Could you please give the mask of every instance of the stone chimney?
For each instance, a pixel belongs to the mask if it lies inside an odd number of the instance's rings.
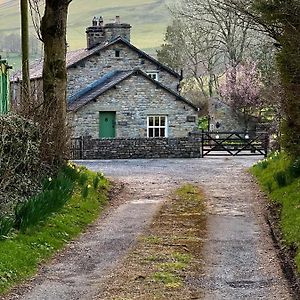
[[[121,20],[120,16],[116,16],[115,21],[114,23],[109,23],[105,24],[104,29],[107,42],[108,41],[110,41],[120,36],[130,42],[131,26],[131,25],[126,23],[122,23]]]
[[[103,19],[100,15],[100,17],[94,17],[92,21],[92,26],[91,26],[86,29],[87,43],[87,48],[90,49],[96,46],[105,42],[105,33],[103,25]]]
[[[131,25],[126,23],[121,23],[121,19],[120,16],[116,16],[115,21],[111,23],[104,24],[103,17],[94,17],[92,20],[92,25],[86,29],[87,41],[87,48],[90,49],[98,45],[103,44],[111,41],[116,38],[120,36],[130,42]]]

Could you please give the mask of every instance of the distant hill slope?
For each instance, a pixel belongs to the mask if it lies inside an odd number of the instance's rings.
[[[121,15],[121,20],[132,25],[132,41],[136,46],[154,53],[153,49],[158,47],[162,43],[166,27],[169,21],[169,15],[165,0],[73,0],[70,6],[68,33],[68,42],[71,49],[81,48],[86,46],[85,29],[90,23],[93,16],[103,16],[105,21],[109,22],[117,15]],[[19,0],[0,0],[0,34],[6,34],[18,31],[20,27]]]

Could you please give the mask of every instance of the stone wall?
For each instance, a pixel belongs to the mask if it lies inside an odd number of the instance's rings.
[[[73,137],[88,136],[95,138],[99,138],[99,112],[111,111],[116,113],[116,138],[147,138],[147,116],[156,115],[162,115],[167,116],[168,126],[168,137],[186,137],[189,132],[193,131],[196,125],[197,115],[197,111],[193,108],[169,92],[158,86],[142,75],[138,74],[127,78],[114,88],[109,90],[93,101],[87,104],[75,112],[70,113]]]
[[[68,96],[74,95],[76,93],[109,72],[116,70],[131,70],[135,68],[138,68],[145,72],[158,72],[159,81],[164,85],[176,91],[179,83],[179,79],[155,65],[150,61],[142,57],[123,43],[119,42],[101,51],[99,55],[95,55],[78,64],[76,67],[68,69]],[[115,57],[115,50],[120,50],[120,57]]]
[[[257,122],[253,117],[249,117],[245,120],[242,114],[235,111],[227,104],[220,100],[216,98],[211,98],[209,101],[210,128],[210,131],[255,131],[256,126]]]
[[[82,152],[78,146],[78,148],[73,150],[73,155],[72,159],[129,159],[173,158],[200,158],[200,139],[189,137],[183,138],[155,138],[149,139],[145,138],[135,139],[93,139],[87,138],[83,139],[83,147]]]

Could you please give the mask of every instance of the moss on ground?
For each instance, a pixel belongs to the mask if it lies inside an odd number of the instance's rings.
[[[198,278],[202,268],[201,260],[202,242],[206,234],[206,220],[204,200],[204,196],[202,192],[199,188],[187,183],[170,196],[154,219],[148,231],[140,237],[138,242],[123,264],[111,277],[99,299],[142,299],[152,300],[157,299],[161,300],[168,299],[196,299],[201,298],[202,291],[192,287],[188,282]]]

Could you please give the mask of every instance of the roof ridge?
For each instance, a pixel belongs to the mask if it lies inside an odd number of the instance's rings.
[[[122,42],[126,44],[130,48],[134,51],[138,52],[141,56],[151,61],[165,70],[169,73],[178,78],[180,78],[180,74],[179,74],[174,70],[164,64],[160,62],[153,56],[138,48],[129,41],[120,36],[119,36],[104,44],[97,45],[91,49],[83,48],[70,51],[67,52],[66,61],[66,65],[67,69],[71,68],[78,65],[81,61],[85,60],[112,45],[118,42]],[[42,72],[43,66],[41,60],[40,63],[37,63],[30,66],[30,79],[38,79],[42,78]],[[17,77],[21,77],[21,71],[16,71],[18,72],[13,73],[11,77],[11,81],[16,81]]]
[[[85,91],[79,98],[75,98],[74,102],[69,102],[70,107],[69,108],[70,111],[76,111],[81,107],[113,87],[127,78],[131,76],[136,73],[138,73],[143,76],[156,85],[160,86],[161,88],[174,95],[178,99],[179,99],[195,109],[197,111],[199,111],[199,108],[178,93],[172,89],[157,81],[148,76],[144,71],[138,68],[135,68],[127,71],[121,70],[117,70],[109,79],[101,81],[99,80],[97,86],[96,84],[94,90],[89,91]]]

